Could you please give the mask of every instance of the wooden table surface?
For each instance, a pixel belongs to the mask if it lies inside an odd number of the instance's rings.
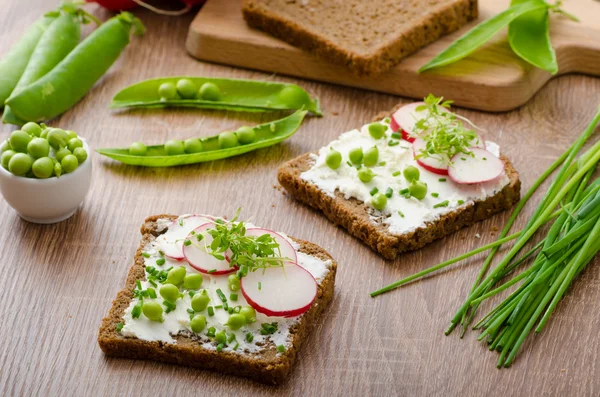
[[[148,27],[146,37],[135,39],[111,70],[77,106],[50,124],[79,131],[95,147],[126,146],[137,139],[152,143],[174,138],[211,135],[237,126],[269,120],[279,116],[188,110],[113,112],[107,108],[112,95],[125,86],[145,78],[172,75],[200,75],[265,79],[298,82],[321,99],[326,115],[322,118],[309,118],[294,137],[282,144],[228,160],[168,169],[146,169],[127,166],[93,155],[93,185],[81,209],[69,221],[43,227],[22,221],[4,201],[0,202],[0,396],[163,395],[282,395],[533,396],[550,395],[591,396],[600,394],[600,272],[597,259],[577,281],[542,334],[528,340],[512,369],[496,370],[497,355],[476,341],[476,334],[444,336],[443,329],[469,289],[479,268],[479,257],[423,281],[372,300],[368,292],[441,261],[494,240],[493,229],[502,226],[508,215],[504,213],[395,261],[384,260],[317,213],[298,204],[275,189],[277,166],[286,160],[318,148],[342,132],[367,122],[374,114],[402,100],[396,97],[202,63],[187,56],[183,47],[191,15],[176,19],[138,12]],[[302,350],[290,380],[279,387],[269,387],[240,378],[159,363],[106,358],[96,344],[98,326],[125,279],[140,237],[138,230],[145,217],[152,214],[201,212],[231,216],[239,206],[255,223],[318,243],[340,261],[335,298]],[[600,79],[577,75],[554,79],[522,109],[499,115],[460,110],[487,131],[487,138],[498,142],[520,172],[525,189],[586,126],[600,100]],[[4,53],[36,17],[53,6],[53,1],[4,0],[0,20],[0,53]],[[1,126],[0,138],[4,139],[13,128]],[[90,6],[99,17],[108,18],[108,14]],[[517,222],[522,227],[527,214]]]

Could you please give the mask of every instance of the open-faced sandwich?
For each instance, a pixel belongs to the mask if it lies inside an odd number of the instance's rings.
[[[383,256],[392,259],[402,252],[420,248],[463,227],[487,218],[514,205],[520,198],[520,183],[518,175],[508,159],[500,154],[499,145],[485,140],[468,120],[449,111],[449,103],[430,95],[422,102],[409,104],[395,109],[389,117],[382,117],[375,122],[345,133],[315,153],[305,154],[281,166],[278,173],[279,182],[293,197],[321,211],[334,223],[343,227]]]
[[[124,289],[119,292],[107,317],[103,319],[98,339],[101,349],[108,355],[128,358],[157,360],[243,376],[267,383],[280,383],[289,373],[302,344],[332,298],[337,265],[329,254],[314,244],[235,220],[230,221],[205,215],[159,215],[148,218],[141,229],[142,239]]]

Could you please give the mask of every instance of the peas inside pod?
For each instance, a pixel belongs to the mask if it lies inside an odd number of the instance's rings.
[[[141,142],[133,142],[129,148],[119,149],[98,149],[99,153],[127,164],[155,167],[163,167],[190,164],[227,158],[261,148],[271,146],[288,138],[294,134],[301,124],[307,112],[306,110],[300,110],[285,118],[271,122],[253,126],[242,126],[233,131],[225,131],[213,136],[202,138],[192,138],[185,140],[170,139],[162,145],[147,146]],[[59,141],[60,136],[52,138]]]
[[[49,127],[30,122],[24,125],[21,130],[12,131],[9,138],[0,144],[0,158],[1,166],[15,176],[43,179],[54,177],[59,177],[64,174],[75,172],[78,167],[87,160],[88,154],[80,137],[73,131],[66,131],[62,129]]]

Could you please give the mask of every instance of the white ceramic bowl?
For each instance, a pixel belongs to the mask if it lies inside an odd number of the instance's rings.
[[[84,147],[88,153],[88,159],[72,173],[64,174],[59,178],[37,179],[15,176],[0,166],[0,192],[9,205],[25,220],[33,223],[48,224],[60,222],[67,219],[73,215],[83,201],[90,187],[92,171],[91,151],[84,141]]]

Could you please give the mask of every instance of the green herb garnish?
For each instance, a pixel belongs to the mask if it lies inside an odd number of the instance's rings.
[[[261,325],[261,329],[260,331],[261,335],[269,335],[273,334],[277,331],[278,327],[278,323],[276,322],[272,322],[274,323],[262,323]]]
[[[117,332],[120,332],[124,326],[124,323],[122,322],[118,322],[120,323],[117,323],[115,327]]]
[[[446,207],[449,205],[449,201],[448,200],[444,200],[446,201],[443,201],[434,205],[433,208],[437,208]]]
[[[374,187],[372,190],[371,188],[370,195],[373,196],[379,192],[377,191],[379,191],[377,187]]]

